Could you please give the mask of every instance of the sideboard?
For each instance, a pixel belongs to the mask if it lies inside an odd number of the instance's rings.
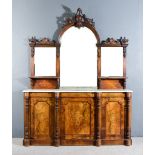
[[[98,146],[108,144],[114,144],[131,145],[132,142],[131,137],[131,105],[132,91],[125,89],[119,89],[111,90],[91,88],[70,88],[68,89],[62,88],[58,89],[29,89],[23,91],[24,95],[24,138],[23,143],[25,146],[32,145],[50,145],[54,146],[67,145],[93,145]]]

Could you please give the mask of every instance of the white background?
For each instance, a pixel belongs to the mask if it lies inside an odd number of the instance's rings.
[[[0,61],[0,71],[1,69],[0,82],[1,89],[0,96],[0,155],[11,155],[12,153],[12,115],[12,87],[11,83],[12,67],[12,56],[11,47],[12,49],[11,41],[12,21],[11,16],[12,18],[11,12],[12,14],[11,0],[7,0],[3,1],[0,1],[0,22],[1,20],[0,29],[0,54],[1,52]],[[154,80],[155,74],[155,52],[154,47],[155,41],[154,37],[155,33],[155,6],[155,1],[150,1],[144,0],[144,57],[144,155],[155,154],[154,144],[155,134],[155,105],[154,96],[155,92],[154,87],[155,89],[155,84]]]

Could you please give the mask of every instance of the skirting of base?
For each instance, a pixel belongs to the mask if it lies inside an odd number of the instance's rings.
[[[128,146],[132,145],[132,139],[122,139],[112,140],[102,139],[95,141],[89,140],[91,141],[87,140],[87,141],[84,140],[79,143],[79,141],[77,140],[62,141],[60,145],[57,145],[53,142],[55,141],[48,140],[44,140],[28,139],[24,139],[23,141],[23,145],[26,146],[32,145],[33,147],[33,145],[36,146],[34,145],[39,146],[94,146],[92,145],[96,146],[109,145],[124,145]]]

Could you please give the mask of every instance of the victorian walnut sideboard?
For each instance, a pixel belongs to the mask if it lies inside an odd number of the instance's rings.
[[[48,38],[36,39],[36,37],[29,38],[29,44],[31,48],[30,61],[30,75],[31,89],[24,90],[24,136],[23,145],[27,146],[32,145],[49,145],[53,146],[70,145],[93,145],[97,146],[104,145],[111,145],[115,144],[128,146],[132,144],[131,135],[131,114],[132,94],[131,90],[126,89],[126,49],[128,45],[128,39],[124,38],[116,39],[111,38],[101,41],[98,33],[95,28],[95,24],[93,19],[87,18],[80,8],[78,8],[76,13],[71,18],[64,18],[63,24],[59,32],[56,40],[52,40]],[[63,40],[68,33],[70,34],[67,44],[65,40]],[[81,41],[83,36],[87,36],[85,40]],[[78,57],[74,55],[81,53]],[[73,36],[74,39],[69,39]],[[62,72],[67,69],[67,72]],[[69,64],[67,67],[64,65]],[[64,49],[64,43],[66,46]],[[87,75],[89,70],[89,76]]]
[[[39,90],[33,89],[24,91],[24,109],[25,113],[24,128],[24,145],[51,145],[55,146],[64,145],[95,145],[97,146],[107,144],[118,144],[131,145],[131,103],[132,91],[126,90],[85,90],[76,90],[75,88],[72,90],[65,90],[61,89],[57,90]]]

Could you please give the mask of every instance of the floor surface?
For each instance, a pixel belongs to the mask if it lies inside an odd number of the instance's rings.
[[[143,139],[141,138],[132,138],[133,142],[132,146],[115,145],[95,147],[96,146],[62,146],[58,147],[48,146],[32,146],[26,147],[22,145],[23,138],[13,138],[12,153],[12,155],[143,155]]]

